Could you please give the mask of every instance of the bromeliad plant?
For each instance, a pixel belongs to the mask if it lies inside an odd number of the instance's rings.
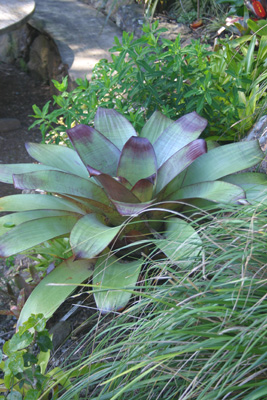
[[[19,325],[33,313],[43,313],[46,317],[50,316],[79,283],[93,275],[93,290],[97,306],[103,312],[120,309],[126,305],[137,282],[141,267],[144,261],[134,246],[138,243],[147,249],[156,248],[167,255],[173,263],[194,262],[201,252],[201,238],[180,212],[184,203],[196,205],[200,199],[220,205],[227,203],[243,203],[261,193],[267,182],[265,175],[252,173],[238,174],[234,173],[259,163],[263,156],[257,141],[231,144],[214,148],[207,152],[206,142],[199,137],[208,122],[193,111],[174,122],[156,111],[147,122],[139,136],[125,117],[113,110],[99,108],[94,121],[94,128],[84,125],[78,125],[67,131],[74,149],[58,145],[26,143],[27,152],[39,163],[26,164],[0,165],[0,179],[20,189],[36,190],[36,194],[22,194],[4,197],[0,201],[1,211],[17,212],[0,218],[0,256],[7,257],[24,251],[54,237],[69,236],[74,257],[65,261],[44,278],[30,296],[21,313]],[[179,218],[175,217],[172,210],[179,210]],[[124,252],[115,252],[124,245]]]

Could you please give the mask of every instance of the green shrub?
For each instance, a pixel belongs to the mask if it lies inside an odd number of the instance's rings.
[[[256,68],[258,77],[264,70],[264,59],[257,61],[255,44],[249,47],[244,43],[242,47],[243,54],[225,44],[225,49],[214,52],[210,51],[208,46],[195,41],[182,49],[179,36],[174,42],[160,38],[161,31],[155,22],[151,28],[144,26],[144,35],[139,39],[134,40],[132,35],[124,32],[122,42],[115,38],[116,45],[111,49],[113,61],[102,60],[95,66],[93,76],[90,82],[81,79],[77,80],[78,87],[69,93],[67,77],[61,82],[53,82],[61,94],[54,96],[54,104],[60,108],[48,113],[48,104],[41,110],[34,105],[35,120],[32,126],[39,124],[43,135],[43,139],[50,143],[58,143],[66,141],[65,130],[79,123],[91,124],[98,106],[116,109],[127,117],[138,131],[155,110],[160,111],[169,118],[176,119],[186,113],[196,111],[210,122],[204,137],[212,136],[222,140],[232,140],[238,135],[242,135],[253,123],[263,103],[266,89],[258,91],[258,82],[252,80],[249,73]],[[244,124],[238,122],[249,117]],[[239,68],[233,68],[234,63]]]

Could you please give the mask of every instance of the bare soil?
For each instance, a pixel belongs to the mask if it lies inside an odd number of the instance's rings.
[[[49,86],[46,86],[40,83],[34,82],[30,76],[15,66],[3,63],[0,63],[0,118],[14,118],[19,120],[21,126],[17,129],[6,132],[0,132],[0,164],[11,163],[21,163],[33,161],[27,153],[25,149],[25,143],[30,141],[37,142],[41,142],[41,134],[37,126],[29,131],[29,127],[35,119],[29,115],[33,114],[32,105],[36,104],[39,107],[43,107],[46,102],[51,99]],[[11,185],[0,183],[0,197],[19,192],[12,187]]]

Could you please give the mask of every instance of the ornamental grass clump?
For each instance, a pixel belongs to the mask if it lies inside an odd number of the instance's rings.
[[[201,256],[202,244],[200,236],[182,213],[185,203],[188,211],[191,204],[215,204],[218,208],[223,204],[240,204],[262,199],[267,182],[265,175],[250,173],[236,174],[236,172],[252,167],[262,160],[263,154],[257,141],[230,144],[207,151],[207,143],[199,138],[208,122],[193,111],[174,122],[158,112],[154,113],[144,126],[139,136],[125,117],[113,110],[99,108],[94,121],[94,127],[78,125],[66,131],[74,149],[58,145],[27,143],[26,148],[29,154],[38,163],[0,165],[0,181],[11,183],[18,189],[36,190],[36,194],[23,194],[4,197],[0,201],[0,210],[16,212],[0,218],[0,256],[7,257],[24,251],[55,237],[69,237],[74,257],[65,261],[44,279],[31,294],[21,314],[21,321],[27,319],[31,312],[42,312],[47,318],[73,290],[76,285],[93,275],[93,288],[96,304],[102,312],[121,309],[127,305],[145,259],[155,249],[164,254],[175,263],[193,263]],[[143,251],[137,251],[137,245],[142,247]]]

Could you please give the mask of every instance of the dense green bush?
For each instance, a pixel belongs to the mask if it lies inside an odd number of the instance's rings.
[[[39,124],[45,141],[58,143],[66,138],[63,133],[76,123],[91,124],[98,106],[113,108],[126,115],[138,131],[154,111],[158,110],[170,118],[175,119],[189,112],[196,111],[209,121],[209,127],[205,132],[205,136],[222,140],[233,140],[238,135],[242,135],[253,123],[263,103],[266,89],[259,91],[256,82],[255,85],[248,74],[256,68],[258,76],[265,70],[263,57],[257,61],[255,43],[249,46],[243,43],[241,53],[227,45],[214,52],[210,51],[208,46],[197,41],[192,41],[191,45],[182,48],[179,37],[173,42],[159,37],[162,30],[157,30],[157,22],[150,27],[144,26],[144,35],[139,39],[134,39],[132,35],[124,32],[122,42],[115,38],[116,45],[111,49],[113,61],[102,60],[95,66],[93,76],[90,82],[81,79],[77,80],[78,87],[69,93],[67,78],[61,83],[53,82],[61,94],[54,96],[54,104],[60,108],[49,113],[49,103],[42,110],[34,106],[36,120],[33,125]]]

